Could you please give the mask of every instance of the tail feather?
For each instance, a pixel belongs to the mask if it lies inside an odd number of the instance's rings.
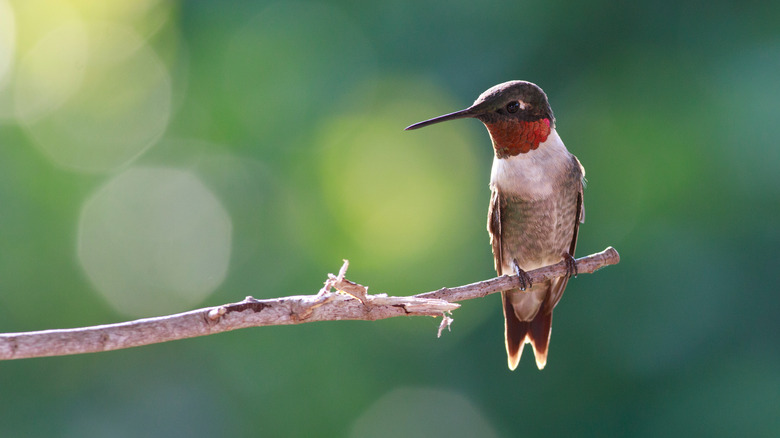
[[[528,336],[529,340],[533,347],[536,363],[539,370],[543,369],[546,364],[551,331],[552,317],[552,311],[545,308],[544,302],[536,316],[530,323],[530,331]]]
[[[513,307],[511,303],[507,301],[506,294],[513,291],[502,292],[502,300],[505,319],[505,339],[508,358],[508,366],[510,370],[515,370],[520,360],[527,335],[530,329],[530,322],[524,321],[520,321],[516,315]]]
[[[547,309],[544,302],[532,321],[521,321],[517,316],[512,305],[507,299],[506,294],[513,291],[502,292],[502,298],[505,320],[505,336],[508,359],[508,366],[510,370],[515,370],[520,360],[524,346],[526,342],[532,345],[537,366],[540,370],[544,368],[546,364],[548,350],[551,331],[552,311]]]

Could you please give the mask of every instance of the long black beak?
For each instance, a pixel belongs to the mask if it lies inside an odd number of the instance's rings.
[[[431,119],[416,123],[405,128],[405,130],[412,130],[420,128],[441,122],[458,119],[475,117],[478,113],[475,110],[474,106],[462,110],[436,117]]]

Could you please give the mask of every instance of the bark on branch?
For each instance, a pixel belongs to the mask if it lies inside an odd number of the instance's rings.
[[[477,298],[518,287],[517,276],[503,276],[463,286],[442,289],[406,297],[367,294],[367,288],[344,277],[348,264],[346,260],[338,275],[331,274],[318,294],[259,300],[249,296],[239,302],[195,310],[183,313],[119,323],[79,328],[0,334],[0,360],[78,354],[114,350],[212,334],[250,327],[295,324],[319,321],[346,320],[376,320],[400,316],[443,316],[439,332],[452,321],[446,314],[461,306],[453,302]],[[616,264],[620,261],[617,251],[610,247],[602,252],[577,259],[576,263],[579,274],[591,273],[604,266]],[[566,264],[563,262],[527,272],[533,283],[566,275]]]

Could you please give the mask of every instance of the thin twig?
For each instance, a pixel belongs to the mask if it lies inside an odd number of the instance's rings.
[[[0,360],[65,355],[107,351],[207,335],[250,327],[296,324],[308,322],[340,320],[377,320],[400,316],[443,316],[443,321],[438,334],[453,321],[446,314],[461,306],[453,303],[519,287],[516,276],[504,276],[459,287],[447,288],[407,297],[391,297],[384,295],[368,295],[366,287],[344,278],[347,266],[346,260],[338,275],[330,274],[322,290],[316,295],[297,296],[260,300],[249,297],[240,302],[175,314],[120,323],[79,328],[0,334]],[[601,267],[619,263],[618,253],[611,247],[600,253],[577,259],[576,264],[580,274],[591,273]],[[533,283],[567,274],[566,265],[564,262],[527,272]]]
[[[450,288],[443,288],[435,291],[414,295],[419,298],[434,298],[443,299],[450,302],[455,302],[478,298],[494,293],[519,288],[518,276],[504,276],[499,277],[462,286]],[[605,266],[617,264],[620,260],[618,252],[613,247],[609,247],[603,251],[577,259],[576,264],[578,274],[589,274]],[[565,260],[558,263],[527,272],[532,283],[536,283],[562,276],[567,273]]]

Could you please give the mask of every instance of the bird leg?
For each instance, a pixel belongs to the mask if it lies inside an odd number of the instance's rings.
[[[571,278],[572,276],[576,277],[578,273],[578,268],[577,270],[576,262],[572,255],[567,252],[563,252],[563,258],[566,264],[566,269],[568,278]]]
[[[512,259],[512,265],[520,283],[520,290],[524,291],[528,288],[532,288],[532,282],[530,277],[525,271],[520,268],[516,259]]]

